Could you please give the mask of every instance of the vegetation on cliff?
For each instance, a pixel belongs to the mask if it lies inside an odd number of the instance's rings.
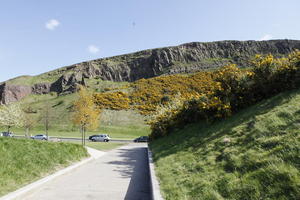
[[[128,88],[130,88],[127,92],[117,91],[110,91],[99,93],[95,93],[94,96],[96,104],[101,108],[111,109],[115,110],[132,109],[138,110],[141,114],[146,115],[150,115],[154,114],[158,106],[162,104],[166,104],[176,97],[180,94],[181,98],[188,99],[194,98],[198,96],[203,93],[210,93],[218,88],[219,84],[213,81],[212,73],[208,72],[198,72],[198,73],[187,75],[181,75],[183,74],[176,75],[162,76],[149,79],[141,79],[129,85]]]

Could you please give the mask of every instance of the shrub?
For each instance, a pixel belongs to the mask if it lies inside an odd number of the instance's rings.
[[[151,126],[152,133],[151,134],[150,139],[155,139],[161,136],[165,136],[169,133],[171,128],[174,128],[178,126],[178,119],[176,118],[178,114],[183,108],[183,99],[179,96],[181,95],[177,95],[174,99],[166,104],[162,104],[157,108],[157,112],[152,116],[152,120],[149,123]]]
[[[157,108],[160,104],[166,104],[172,101],[179,93],[181,98],[186,100],[199,96],[203,93],[212,93],[218,85],[213,80],[212,73],[208,72],[199,72],[191,75],[174,75],[157,77],[149,79],[141,79],[132,84],[134,89],[130,95],[131,103],[136,109],[140,110],[142,114],[147,115],[151,115],[156,112]]]
[[[210,84],[210,88],[200,90],[189,97],[183,96],[182,106],[179,106],[168,111],[163,112],[151,121],[152,134],[153,138],[166,135],[174,128],[181,127],[189,123],[198,122],[202,120],[211,121],[222,118],[225,118],[244,107],[248,106],[285,90],[295,88],[300,85],[300,51],[296,50],[286,57],[280,58],[276,58],[272,55],[256,55],[251,62],[251,69],[240,69],[234,64],[225,66],[214,72],[208,73],[206,78],[202,77],[203,80],[208,80],[207,77],[211,77]],[[192,91],[198,91],[194,87]]]
[[[238,68],[235,64],[231,64],[231,65],[224,66],[224,67],[218,70],[214,73],[214,80],[220,83],[220,87],[217,88],[216,92],[216,96],[218,96],[224,103],[225,104],[230,105],[233,111],[234,111],[238,110],[241,106],[242,107],[254,98],[251,96],[252,92],[250,90],[250,86],[252,78],[253,78],[254,72],[247,70],[242,70]]]
[[[167,104],[173,101],[179,93],[182,99],[188,100],[192,98],[199,97],[202,93],[209,94],[213,92],[218,85],[213,80],[212,74],[209,72],[200,72],[195,74],[189,75],[177,75],[165,76],[157,77],[149,79],[141,79],[131,84],[133,89],[127,93],[119,92],[113,92],[95,93],[94,95],[96,104],[103,108],[118,110],[131,108],[134,109],[139,110],[141,114],[146,115],[151,115],[155,113],[160,104]]]
[[[94,100],[97,105],[100,109],[106,109],[121,110],[125,109],[125,110],[130,108],[130,99],[129,99],[127,94],[122,92],[118,92],[120,91],[116,92],[98,93],[94,94]]]

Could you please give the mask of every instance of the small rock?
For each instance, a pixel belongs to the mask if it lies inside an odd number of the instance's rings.
[[[226,145],[227,144],[231,142],[231,139],[229,138],[224,138],[223,141]]]

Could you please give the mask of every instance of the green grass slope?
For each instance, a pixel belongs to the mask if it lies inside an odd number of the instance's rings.
[[[270,199],[293,200],[300,199],[300,90],[280,94],[242,111],[228,119],[209,125],[202,123],[190,125],[181,130],[177,130],[167,137],[156,140],[151,143],[156,167],[156,172],[159,178],[163,195],[167,199],[201,199],[205,200],[238,199],[242,200],[251,199]]]
[[[1,137],[0,142],[0,196],[15,190],[44,176],[61,168],[66,166],[87,156],[86,150],[81,145],[66,143],[60,143],[37,141],[27,139],[5,138]]]
[[[74,126],[71,121],[72,115],[72,103],[77,98],[76,94],[71,94],[59,96],[55,94],[45,94],[43,95],[30,95],[20,101],[23,108],[32,112],[28,114],[36,121],[30,133],[31,135],[45,133],[44,120],[45,107],[48,106],[49,112],[49,136],[81,137],[79,127]],[[132,139],[142,135],[147,135],[150,133],[150,129],[145,122],[145,117],[138,113],[138,111],[130,110],[121,110],[117,111],[113,110],[102,110],[100,118],[98,130],[88,132],[87,135],[90,135],[98,133],[107,133],[113,138],[128,139]],[[16,135],[25,135],[25,128],[17,128],[13,127],[12,130]],[[5,131],[7,127],[0,127],[0,131]]]

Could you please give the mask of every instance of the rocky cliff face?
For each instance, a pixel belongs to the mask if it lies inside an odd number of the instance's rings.
[[[142,51],[136,53],[95,60],[77,64],[67,67],[74,73],[81,73],[84,78],[100,78],[104,80],[119,81],[134,81],[143,78],[148,78],[164,74],[185,73],[193,72],[203,70],[203,69],[214,68],[227,64],[229,62],[235,63],[241,66],[247,66],[246,60],[255,55],[256,54],[266,54],[270,53],[276,55],[280,55],[289,53],[294,49],[300,49],[300,41],[292,40],[275,40],[271,41],[226,41],[202,43],[197,42],[180,45],[179,46],[156,49]]]
[[[219,67],[229,63],[234,63],[240,66],[247,66],[247,60],[257,54],[266,54],[270,53],[278,56],[290,53],[293,49],[300,49],[300,40],[274,40],[270,41],[229,41],[209,42],[205,43],[197,42],[189,43],[177,46],[164,48],[147,50],[129,54],[107,58],[94,60],[73,65],[46,73],[50,76],[55,75],[61,77],[52,83],[37,83],[31,87],[19,85],[9,85],[6,83],[0,85],[0,103],[6,103],[16,101],[31,93],[42,94],[52,92],[56,92],[60,94],[74,92],[76,88],[76,84],[80,84],[85,85],[85,79],[91,79],[95,78],[104,80],[117,81],[127,81],[131,82],[143,78],[149,78],[165,74],[188,73]]]
[[[8,85],[5,83],[1,85],[0,86],[0,104],[4,104],[17,101],[32,93],[31,87],[26,86]]]

